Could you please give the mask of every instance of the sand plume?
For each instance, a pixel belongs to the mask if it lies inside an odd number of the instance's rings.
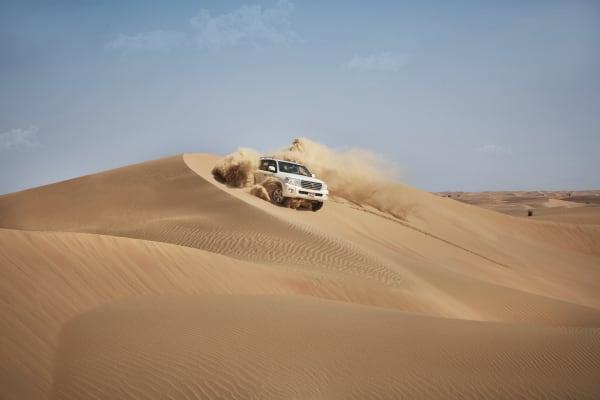
[[[383,212],[387,212],[396,217],[405,218],[415,205],[403,199],[403,187],[397,182],[398,168],[393,164],[370,150],[355,149],[339,151],[305,138],[296,138],[290,147],[269,153],[265,155],[306,165],[310,170],[327,183],[332,199],[343,199],[360,206],[369,206]],[[254,181],[253,173],[258,167],[259,152],[243,148],[217,161],[212,171],[216,179],[233,187],[251,186]],[[289,206],[293,208],[301,208],[307,205],[300,201],[290,201]],[[266,200],[263,192],[253,188],[252,193]],[[267,193],[272,192],[267,188]]]
[[[258,169],[260,154],[254,150],[245,148],[241,148],[237,151],[227,156],[217,162],[213,168],[212,173],[215,178],[221,182],[233,187],[246,187],[252,185],[254,181],[253,172]]]
[[[250,193],[253,195],[266,201],[271,201],[270,196],[268,191],[265,187],[265,186],[259,184],[255,184],[250,190]]]

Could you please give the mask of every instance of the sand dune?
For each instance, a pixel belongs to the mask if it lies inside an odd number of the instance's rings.
[[[375,189],[399,201],[396,207],[377,200],[363,202],[359,187],[332,199],[317,213],[281,208],[250,194],[248,189],[231,188],[216,181],[210,172],[219,157],[203,154],[186,154],[134,165],[0,197],[0,242],[2,342],[0,349],[0,398],[385,398],[412,397],[431,398],[598,397],[600,389],[594,378],[600,371],[600,226],[552,223],[508,216],[386,181]]]
[[[0,229],[0,252],[3,278],[0,282],[0,291],[4,300],[1,306],[3,344],[0,348],[0,388],[4,388],[6,397],[14,389],[15,398],[24,398],[23,393],[35,389],[39,394],[48,393],[51,383],[51,362],[61,325],[70,318],[104,303],[123,298],[160,294],[265,292],[277,287],[259,266],[253,266],[252,273],[248,274],[243,262],[234,263],[229,259],[195,250],[153,242],[88,234],[24,232]]]
[[[62,333],[56,361],[54,394],[57,398],[74,399],[88,398],[90,392],[102,398],[163,398],[193,399],[218,397],[251,399],[274,398],[324,399],[337,398],[542,398],[593,398],[600,388],[595,378],[600,366],[594,355],[597,348],[599,329],[547,328],[449,320],[414,315],[338,302],[283,296],[204,296],[176,298],[155,298],[115,303],[82,315],[69,322]]]

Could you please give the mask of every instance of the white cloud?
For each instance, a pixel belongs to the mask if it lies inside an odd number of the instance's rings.
[[[134,50],[157,51],[165,51],[194,44],[201,48],[216,48],[247,45],[254,46],[279,45],[287,45],[297,40],[297,34],[291,29],[290,16],[294,8],[293,4],[287,0],[280,0],[274,7],[264,8],[259,5],[244,5],[232,12],[213,16],[206,10],[202,10],[195,17],[191,18],[187,31],[176,31],[158,30],[130,35],[120,34],[113,40],[107,44],[108,48],[125,51]]]
[[[31,127],[26,129],[19,128],[0,133],[0,150],[25,150],[41,146],[37,133],[38,133],[38,127]]]
[[[486,144],[476,149],[477,152],[485,153],[506,154],[512,154],[512,149],[508,148],[494,144]]]
[[[373,54],[366,56],[360,56],[356,55],[351,59],[341,65],[342,70],[355,71],[376,71],[395,72],[409,63],[409,57],[405,54],[396,54],[392,52],[381,52],[383,53]]]
[[[255,46],[268,45],[283,45],[288,44],[296,40],[296,35],[291,28],[289,17],[294,8],[292,2],[281,0],[272,8],[263,8],[259,5],[243,6],[233,12],[212,17],[207,10],[203,10],[190,21],[193,31],[194,40],[201,47],[222,47],[242,45],[251,45]]]
[[[185,45],[187,39],[185,33],[181,32],[156,30],[158,31],[154,31],[132,35],[127,35],[121,34],[112,41],[107,44],[107,47],[120,50],[140,50],[161,51],[165,51]]]

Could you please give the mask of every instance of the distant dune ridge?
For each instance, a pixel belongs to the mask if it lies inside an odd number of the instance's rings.
[[[471,193],[467,192],[441,192],[436,194],[444,197],[448,197],[464,203],[476,205],[513,216],[526,216],[536,220],[583,224],[600,225],[600,190],[588,190],[586,191],[542,191],[526,192],[522,191],[484,192]]]
[[[333,197],[317,214],[279,207],[258,197],[251,176],[260,154],[247,148],[222,158],[206,154],[187,154],[155,160],[11,194],[0,196],[0,320],[0,399],[193,399],[216,398],[248,399],[415,398],[600,398],[600,231],[600,225],[546,222],[510,216],[417,190],[397,182],[393,166],[366,150],[337,151],[306,139],[297,139],[290,147],[271,155],[305,164],[329,184]]]

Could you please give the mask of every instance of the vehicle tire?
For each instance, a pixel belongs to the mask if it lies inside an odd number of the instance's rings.
[[[283,205],[285,200],[281,186],[277,185],[274,189],[271,194],[271,198],[275,203],[279,205]]]
[[[323,205],[323,202],[313,202],[312,205],[312,211],[315,212],[321,209]]]

